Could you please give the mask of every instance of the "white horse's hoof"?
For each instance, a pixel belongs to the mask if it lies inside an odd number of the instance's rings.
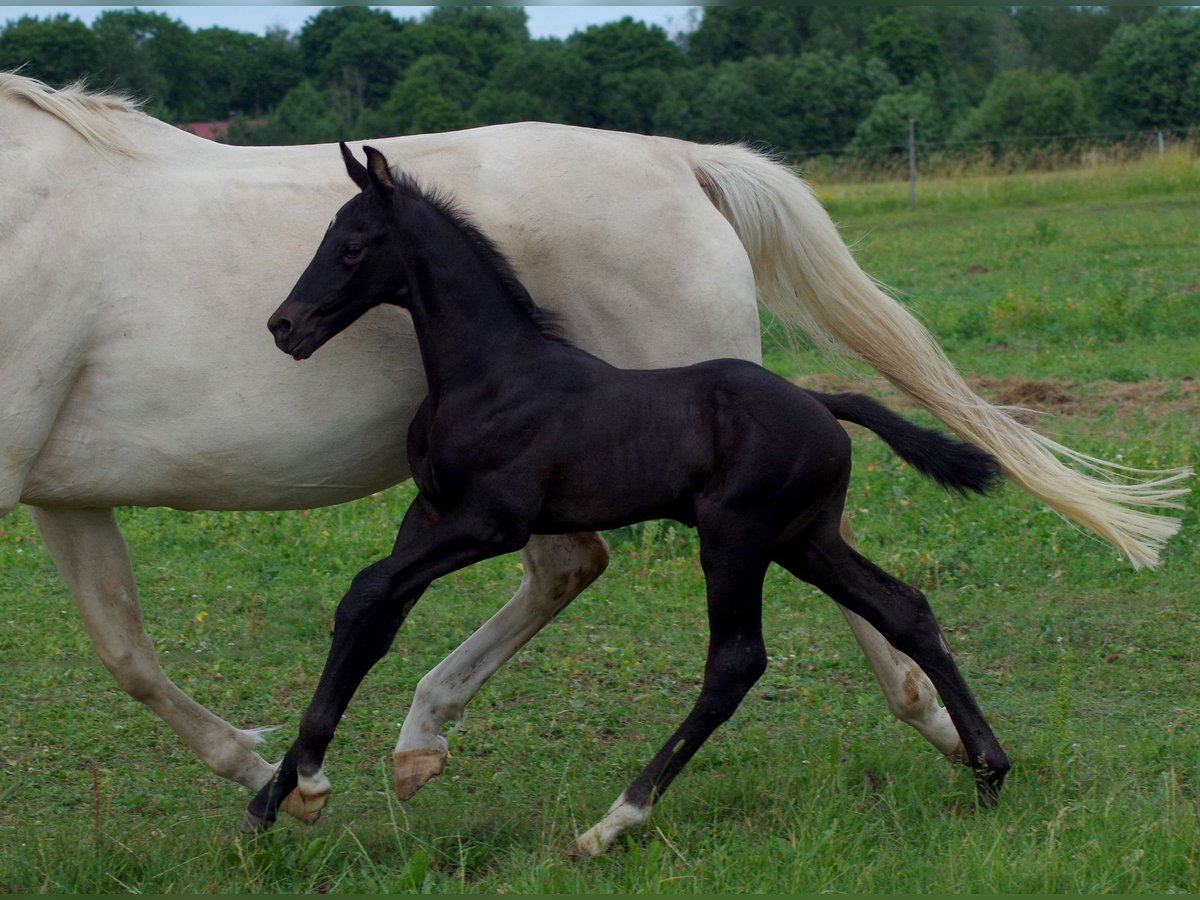
[[[329,788],[320,793],[308,794],[297,788],[287,795],[279,806],[279,810],[306,824],[314,824],[319,818],[330,796]]]
[[[398,751],[394,752],[394,784],[397,797],[401,800],[408,800],[427,782],[441,773],[448,759],[448,752],[443,748],[424,748],[411,750]]]

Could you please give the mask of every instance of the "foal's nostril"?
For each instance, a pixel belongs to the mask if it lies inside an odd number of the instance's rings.
[[[283,340],[290,334],[292,327],[292,323],[289,319],[282,317],[273,317],[268,323],[268,327],[277,340]]]

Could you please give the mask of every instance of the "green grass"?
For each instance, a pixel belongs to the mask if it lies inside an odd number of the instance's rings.
[[[641,830],[600,860],[567,862],[558,853],[599,817],[680,719],[698,687],[705,637],[701,581],[692,533],[657,524],[613,533],[610,571],[486,686],[453,735],[448,770],[406,805],[391,798],[386,761],[417,679],[481,622],[519,582],[518,558],[504,557],[435,584],[353,702],[328,758],[335,798],[317,827],[285,822],[258,838],[236,833],[247,792],[213,778],[156,719],[119,691],[101,666],[23,508],[0,523],[0,687],[7,700],[0,728],[0,890],[12,892],[969,892],[1195,892],[1200,890],[1200,608],[1196,603],[1198,502],[1192,500],[1160,570],[1134,574],[1106,548],[1007,486],[993,498],[966,502],[941,494],[868,439],[858,439],[850,508],[865,553],[928,592],[948,639],[1015,767],[996,809],[977,812],[969,773],[949,766],[914,733],[892,721],[841,618],[826,599],[774,571],[765,608],[771,667],[735,717],[708,742]],[[1071,174],[945,184],[943,206],[931,186],[917,212],[888,208],[872,188],[820,186],[867,269],[901,290],[969,375],[1048,380],[1074,401],[1069,414],[1043,423],[1079,449],[1142,466],[1196,464],[1197,298],[1200,194],[1193,161],[1164,188],[1155,173],[1115,172],[1112,194]],[[352,573],[387,550],[410,490],[404,486],[350,505],[307,513],[219,514],[127,509],[119,514],[136,563],[148,627],[172,679],[238,725],[282,724],[263,752],[275,758],[286,748],[322,664],[332,612]],[[768,338],[769,363],[789,375],[824,373],[829,361]]]

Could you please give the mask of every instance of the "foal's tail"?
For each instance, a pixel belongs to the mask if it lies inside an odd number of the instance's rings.
[[[915,424],[871,397],[856,393],[826,394],[808,390],[810,395],[822,403],[837,419],[862,426],[875,433],[903,460],[947,489],[965,494],[969,491],[984,493],[1002,477],[999,461],[990,453],[969,443],[955,439],[942,432]]]
[[[809,186],[783,165],[744,147],[689,145],[696,180],[734,228],[751,261],[761,302],[784,322],[804,328],[822,347],[862,359],[966,439],[994,454],[1008,478],[1068,518],[1077,521],[1122,551],[1136,568],[1158,565],[1160,550],[1180,526],[1177,520],[1147,511],[1159,507],[1181,508],[1179,500],[1188,490],[1179,484],[1191,474],[1186,468],[1157,471],[1129,468],[1075,451],[1021,425],[1002,408],[988,404],[968,387],[927,330],[904,308],[862,271]],[[1087,474],[1063,464],[1060,457],[1086,470]]]

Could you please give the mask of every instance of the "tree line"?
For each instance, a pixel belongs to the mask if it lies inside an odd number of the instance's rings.
[[[0,70],[17,68],[54,85],[83,78],[92,87],[124,90],[146,99],[148,112],[173,123],[234,117],[228,139],[243,143],[305,143],[436,131],[531,119],[712,141],[752,140],[794,157],[818,152],[883,151],[903,143],[909,118],[917,120],[924,141],[960,141],[1190,128],[1200,124],[1200,11],[1191,8],[1111,7],[834,7],[726,5],[695,8],[678,35],[629,18],[575,32],[565,39],[531,39],[522,7],[438,7],[418,19],[398,18],[388,10],[355,5],[324,8],[294,34],[280,28],[261,36],[218,27],[193,30],[166,14],[133,8],[105,11],[89,26],[67,15],[10,20],[0,31]]]

